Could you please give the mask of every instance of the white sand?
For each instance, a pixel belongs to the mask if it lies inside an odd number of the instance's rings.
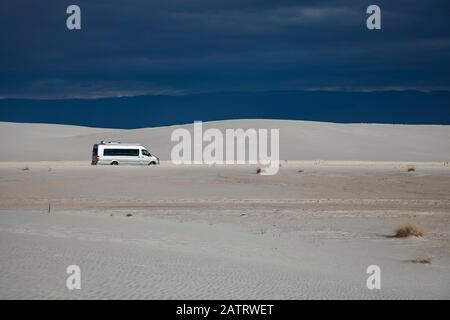
[[[280,160],[353,160],[376,161],[435,161],[439,162],[450,161],[450,126],[385,125],[381,124],[340,124],[300,121],[276,120],[230,120],[204,123],[204,129],[212,127],[220,129],[224,132],[225,128],[276,128],[280,130]],[[83,127],[41,124],[21,124],[0,122],[0,161],[65,160],[90,160],[93,144],[103,140],[141,143],[148,147],[163,160],[170,160],[170,152],[175,143],[170,141],[170,136],[173,130],[180,127],[192,130],[192,124],[188,125],[130,130],[97,129]]]
[[[28,160],[0,162],[0,298],[64,298],[173,299],[177,298],[260,299],[340,298],[345,299],[450,299],[450,168],[442,163],[448,155],[448,127],[387,126],[381,131],[377,125],[339,125],[302,122],[300,135],[284,138],[310,150],[312,159],[327,159],[335,161],[284,161],[276,176],[256,175],[254,166],[175,166],[167,163],[152,167],[89,166],[91,143],[108,138],[104,130],[62,126],[1,124],[1,147],[9,152],[0,154],[2,160]],[[157,144],[167,138],[168,128],[113,132],[134,141],[147,144],[156,151]],[[390,237],[397,226],[410,222],[416,224],[426,232],[423,238],[398,239]],[[82,288],[76,292],[66,289],[66,267],[73,264],[80,265],[82,273]],[[381,266],[382,290],[366,289],[366,267],[374,264]],[[368,148],[362,138],[368,135],[378,142],[377,148]],[[339,136],[341,145],[352,142],[351,152],[335,149]],[[410,261],[420,257],[431,257],[431,264],[417,264]],[[322,150],[307,141],[320,141],[331,148]],[[366,160],[369,156],[386,162],[345,161],[353,154],[350,160]],[[416,172],[406,172],[407,163],[416,163]],[[64,160],[66,156],[75,161],[30,161],[46,159]],[[161,138],[145,143],[144,136]],[[287,151],[303,156],[295,147]],[[86,155],[78,154],[87,147]],[[286,127],[296,122],[284,122]],[[386,138],[390,127],[391,139]]]
[[[407,173],[400,167],[355,168],[306,164],[300,168],[305,171],[299,174],[297,165],[285,165],[276,176],[257,176],[252,167],[179,167],[168,165],[149,167],[93,167],[84,163],[40,162],[29,164],[31,171],[21,171],[22,163],[0,163],[0,251],[1,257],[0,298],[218,298],[223,299],[296,298],[389,298],[450,298],[450,201],[448,195],[450,188],[450,170],[446,168],[418,168],[415,173]],[[425,238],[394,239],[389,237],[397,226],[407,222],[416,223],[426,231]],[[65,267],[75,263],[82,268],[82,290],[74,292],[65,288]],[[366,269],[372,263],[382,268],[382,290],[371,291],[366,288]],[[430,266],[408,262],[422,256],[433,257]]]

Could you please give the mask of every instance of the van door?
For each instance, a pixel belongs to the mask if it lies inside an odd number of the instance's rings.
[[[146,164],[147,164],[147,158],[145,154],[145,149],[140,149],[139,152],[139,164],[143,165]]]
[[[140,164],[140,154],[141,154],[139,149],[130,149],[129,151],[128,149],[127,163],[131,165],[136,165]]]

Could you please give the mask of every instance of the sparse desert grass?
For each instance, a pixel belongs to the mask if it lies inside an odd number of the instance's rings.
[[[413,165],[411,165],[407,167],[407,172],[415,172],[416,171],[416,167]]]
[[[127,212],[126,217],[130,217],[134,215],[130,213],[128,213]]]
[[[31,170],[29,166],[28,165],[26,166],[21,168],[20,170],[25,171],[30,171]]]
[[[419,257],[416,257],[418,258],[409,261],[409,262],[417,264],[431,264],[432,260],[432,257],[428,256],[423,256]]]
[[[296,172],[301,173],[305,172],[303,171],[305,170],[299,170]]]
[[[419,227],[413,224],[407,224],[405,225],[400,227],[395,230],[395,234],[394,237],[399,238],[403,238],[413,236],[418,237],[422,237],[424,233]]]

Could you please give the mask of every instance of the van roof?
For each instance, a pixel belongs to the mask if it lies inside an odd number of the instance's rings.
[[[117,147],[128,147],[132,146],[137,147],[144,147],[140,144],[136,143],[100,143],[99,146]]]

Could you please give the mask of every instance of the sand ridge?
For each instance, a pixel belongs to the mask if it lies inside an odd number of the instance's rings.
[[[231,120],[207,122],[203,123],[204,130],[215,127],[220,130],[242,128],[266,129],[275,128],[280,130],[280,160],[393,161],[450,162],[450,126],[434,125],[400,125],[378,124],[342,124],[287,120],[258,120]],[[175,144],[170,139],[172,131],[178,128],[186,128],[192,132],[192,124],[165,127],[134,129],[130,130],[93,128],[63,125],[43,124],[27,124],[0,122],[0,135],[6,138],[0,140],[0,161],[65,160],[63,161],[90,160],[93,144],[103,140],[140,143],[146,146],[163,160],[170,160],[171,149]]]

